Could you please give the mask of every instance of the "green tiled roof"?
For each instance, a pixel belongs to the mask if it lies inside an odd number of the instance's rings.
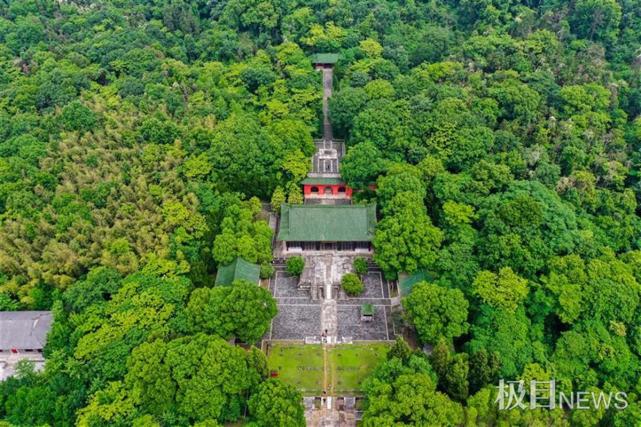
[[[331,177],[317,177],[319,178],[307,177],[302,182],[303,185],[307,184],[312,185],[316,184],[319,185],[340,185],[345,183],[341,178]]]
[[[311,59],[312,59],[312,63],[317,64],[335,64],[338,60],[340,56],[338,55],[340,54],[328,53],[317,53],[319,54],[314,54]]]
[[[434,281],[434,277],[429,273],[425,271],[419,271],[411,275],[402,274],[399,278],[398,284],[400,295],[403,297],[409,295],[416,284],[420,282],[425,281],[429,282]]]
[[[229,285],[236,280],[243,279],[253,283],[259,283],[260,266],[250,263],[239,257],[237,257],[233,262],[225,266],[219,268],[216,278],[215,284],[220,285]]]
[[[283,204],[281,210],[281,218],[278,239],[284,241],[319,241],[323,242],[358,241],[372,241],[376,222],[376,208],[375,204],[367,205],[295,205]]]

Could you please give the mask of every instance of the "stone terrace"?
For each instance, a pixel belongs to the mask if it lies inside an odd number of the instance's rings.
[[[362,278],[366,289],[360,297],[348,297],[341,291],[336,299],[337,309],[337,336],[339,340],[393,340],[395,336],[392,323],[388,284],[382,277],[380,271],[371,270]],[[282,265],[277,270],[275,276],[270,281],[270,290],[277,301],[279,312],[273,321],[270,330],[265,339],[276,340],[303,340],[309,337],[315,337],[319,340],[323,329],[321,322],[322,299],[314,300],[310,297],[309,291],[299,289],[297,285],[297,278],[288,275]],[[371,321],[362,321],[360,313],[362,304],[366,303],[374,305],[375,313]]]

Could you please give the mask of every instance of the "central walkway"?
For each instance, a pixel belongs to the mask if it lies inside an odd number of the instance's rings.
[[[335,396],[333,396],[333,388],[329,380],[331,373],[329,372],[328,347],[338,344],[338,312],[337,293],[335,289],[345,271],[344,260],[331,254],[314,257],[314,271],[318,285],[323,289],[323,299],[321,303],[320,332],[323,355],[323,387],[324,393],[321,408],[312,411],[307,420],[308,426],[343,426],[347,424],[340,421],[340,415],[335,404]],[[313,168],[311,175],[340,177],[339,166],[339,160],[342,155],[343,145],[339,145],[341,152],[337,150],[338,145],[333,141],[333,134],[329,116],[329,99],[332,95],[333,73],[333,68],[322,68],[323,98],[323,140],[316,142],[317,152],[312,160]],[[332,199],[328,203],[336,203]]]
[[[333,69],[329,68],[325,68],[322,70],[323,80],[323,114],[324,118],[323,123],[323,128],[324,140],[329,141],[333,140],[333,136],[331,124],[329,120],[329,99],[332,95]]]
[[[334,284],[338,282],[342,273],[336,268],[338,263],[334,256],[330,255],[326,255],[318,258],[316,266],[322,270],[322,276],[318,276],[323,281],[324,297],[321,306],[321,327],[320,334],[323,339],[322,341],[324,345],[336,344],[338,335],[337,320],[337,305],[336,296],[334,290]]]

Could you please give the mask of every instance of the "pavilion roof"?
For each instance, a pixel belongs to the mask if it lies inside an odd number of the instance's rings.
[[[229,285],[235,281],[241,279],[246,280],[252,283],[259,283],[260,266],[250,263],[239,257],[237,257],[233,262],[225,266],[220,267],[217,273],[215,284],[218,285]]]
[[[299,205],[282,204],[278,239],[282,241],[318,241],[323,242],[372,241],[376,222],[376,205],[313,205],[309,204]]]
[[[339,54],[333,53],[316,53],[318,54],[314,54],[311,58],[313,64],[334,64],[339,61],[340,56]]]
[[[429,282],[434,281],[433,275],[426,271],[421,270],[409,275],[402,272],[399,276],[398,284],[399,292],[402,297],[406,296],[410,294],[413,288],[417,283],[425,281]]]
[[[366,303],[361,306],[361,314],[365,316],[373,316],[374,314],[374,307],[372,304]]]

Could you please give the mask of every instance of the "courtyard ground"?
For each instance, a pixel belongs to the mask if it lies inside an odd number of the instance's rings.
[[[370,271],[363,277],[364,293],[358,297],[349,297],[345,296],[336,300],[337,308],[337,338],[358,341],[389,341],[394,339],[395,335],[388,285],[383,279],[380,271]],[[270,330],[264,339],[271,340],[303,340],[309,337],[315,337],[319,339],[323,329],[321,325],[321,306],[322,300],[312,300],[308,291],[299,289],[297,285],[297,278],[289,276],[282,267],[277,269],[275,276],[270,281],[270,289],[278,303],[278,314],[273,320]],[[371,304],[374,308],[374,317],[369,321],[362,321],[361,316],[361,308],[363,304]]]

